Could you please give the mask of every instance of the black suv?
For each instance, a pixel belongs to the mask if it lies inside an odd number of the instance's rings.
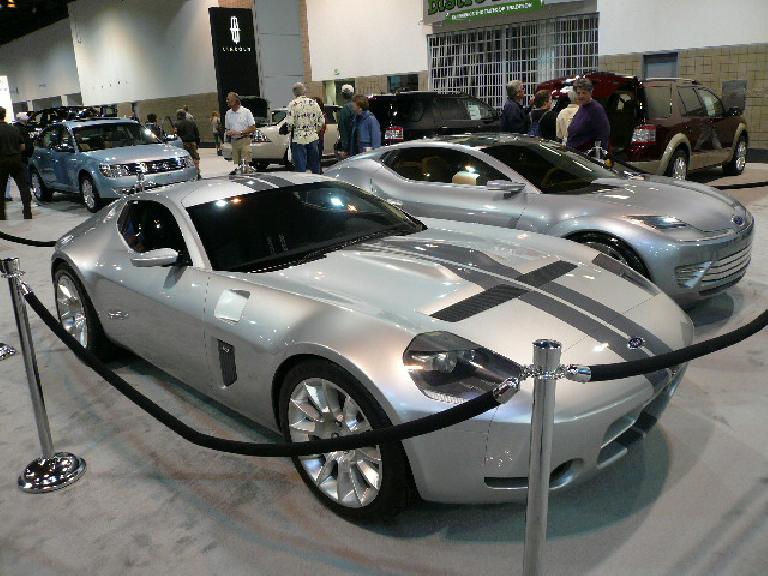
[[[394,94],[377,95],[369,97],[369,109],[376,117],[382,128],[383,144],[393,144],[403,141],[444,134],[455,134],[471,132],[498,132],[500,128],[500,121],[498,112],[486,102],[462,93],[443,93],[419,91]]]

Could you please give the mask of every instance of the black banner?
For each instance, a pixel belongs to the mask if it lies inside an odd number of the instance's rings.
[[[235,91],[242,97],[260,97],[260,91],[252,11],[248,9],[216,8],[209,8],[214,65],[216,72],[217,87],[220,113],[223,122],[227,107],[225,99],[228,92]],[[258,116],[253,110],[254,116]],[[265,109],[262,115],[266,115]]]

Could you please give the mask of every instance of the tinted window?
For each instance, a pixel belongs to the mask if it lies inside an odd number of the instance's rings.
[[[439,97],[435,99],[436,109],[441,117],[442,121],[466,121],[470,119],[470,114],[466,104],[466,100],[453,97]]]
[[[678,87],[678,91],[683,107],[684,114],[687,116],[704,116],[706,113],[693,87]]]
[[[337,124],[337,113],[340,107],[336,106],[326,106],[324,110],[325,119],[328,124]]]
[[[493,168],[472,155],[449,148],[425,147],[423,148],[402,148],[397,154],[387,158],[385,162],[397,173],[405,178],[416,181],[448,183],[482,186],[486,185],[490,180],[507,180],[508,178]]]
[[[213,269],[233,271],[254,271],[297,263],[302,257],[320,250],[332,250],[362,237],[410,233],[423,229],[422,225],[387,203],[350,185],[333,182],[316,182],[290,187],[256,192],[210,202],[188,208],[188,212],[198,232]]]
[[[380,123],[386,126],[391,123],[404,122],[417,122],[421,121],[428,105],[428,101],[425,97],[403,96],[395,97],[373,97],[369,99],[369,109],[376,116]]]
[[[169,209],[159,203],[150,201],[130,201],[124,208],[118,221],[118,228],[124,240],[133,251],[141,253],[160,248],[171,248],[182,254],[186,254],[186,247],[182,234],[176,221]]]
[[[724,111],[722,103],[718,97],[708,90],[700,89],[699,88],[698,93],[703,103],[706,113],[710,117],[719,117],[724,116]]]
[[[480,120],[485,121],[495,119],[495,111],[490,105],[480,100],[473,98],[462,98],[462,103],[466,108],[470,120]]]
[[[649,119],[656,118],[667,118],[671,116],[671,86],[647,86],[644,88],[645,96],[646,114]]]
[[[71,133],[64,126],[60,126],[57,130],[57,134],[56,136],[59,144],[73,146],[73,142]]]
[[[505,163],[545,193],[580,193],[598,178],[616,178],[616,174],[580,155],[556,144],[542,142],[527,144],[509,144],[490,147],[483,149],[484,152]]]
[[[130,123],[111,122],[107,123],[73,128],[74,136],[79,149],[83,151],[90,151],[146,144],[152,144],[160,142],[154,134],[137,123]]]
[[[49,148],[57,142],[55,135],[54,129],[47,129],[40,135],[41,146],[45,148]]]

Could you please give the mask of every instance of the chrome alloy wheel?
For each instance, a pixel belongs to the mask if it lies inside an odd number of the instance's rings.
[[[81,191],[84,203],[88,209],[93,210],[96,205],[96,199],[93,182],[88,178],[84,178],[81,183]]]
[[[71,277],[66,274],[61,274],[56,281],[55,293],[57,310],[60,322],[66,331],[71,335],[85,348],[88,343],[88,328],[85,305]]]
[[[31,184],[30,188],[33,195],[37,201],[42,201],[42,185],[40,177],[37,173],[33,171],[31,178]]]
[[[288,409],[288,424],[291,440],[295,442],[339,437],[371,430],[368,420],[356,402],[343,390],[328,380],[317,378],[302,380],[291,393]],[[368,505],[375,499],[381,486],[382,466],[380,450],[377,446],[301,457],[301,465],[320,491],[337,504],[352,508],[360,508]]]
[[[685,157],[682,156],[678,156],[674,158],[672,170],[672,178],[680,180],[686,180],[687,174],[687,161]]]
[[[584,243],[584,245],[599,251],[622,263],[623,264],[629,266],[628,262],[620,250],[608,244],[606,244],[599,242],[589,241]]]
[[[740,172],[744,170],[746,164],[747,146],[746,142],[743,138],[739,141],[736,153],[736,159],[735,164],[738,171]]]

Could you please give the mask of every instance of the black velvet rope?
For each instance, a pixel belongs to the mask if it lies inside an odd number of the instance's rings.
[[[0,238],[12,242],[34,247],[53,247],[56,245],[56,241],[40,241],[32,240],[7,234],[1,231],[0,232]]]
[[[766,310],[749,323],[730,332],[689,346],[685,348],[656,356],[642,359],[610,364],[605,364],[590,366],[591,374],[590,381],[601,381],[619,379],[653,372],[675,366],[733,345],[761,331],[768,323],[768,310]]]
[[[196,431],[172,415],[135,389],[127,382],[108,368],[95,356],[79,344],[60,324],[33,293],[29,292],[25,296],[26,301],[48,327],[84,363],[135,404],[167,427],[191,443],[218,451],[258,457],[293,457],[338,451],[344,451],[398,441],[440,430],[470,419],[500,405],[491,390],[476,398],[443,411],[413,421],[342,437],[294,443],[287,442],[271,444],[260,444],[219,438]]]
[[[768,187],[768,181],[764,181],[760,182],[753,182],[737,184],[723,185],[714,186],[714,188],[721,190],[740,189],[754,188],[761,187]]]

